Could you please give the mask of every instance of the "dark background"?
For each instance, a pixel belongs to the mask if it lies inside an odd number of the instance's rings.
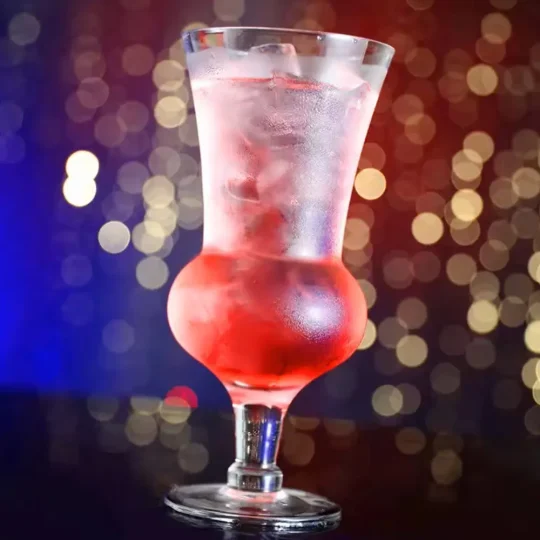
[[[117,398],[131,398],[131,413],[160,414],[161,400],[172,389],[190,405],[229,411],[230,402],[218,380],[177,346],[168,329],[164,307],[172,278],[200,250],[202,226],[199,156],[188,83],[173,84],[185,64],[178,39],[183,28],[212,25],[257,25],[308,28],[363,35],[393,44],[396,53],[369,132],[352,201],[344,252],[345,262],[365,290],[370,306],[370,324],[362,349],[350,361],[308,386],[291,406],[293,414],[303,417],[333,417],[360,422],[364,426],[405,426],[418,439],[419,430],[434,433],[466,433],[523,437],[540,434],[540,393],[536,356],[540,355],[540,241],[538,197],[540,182],[538,152],[540,43],[538,39],[538,5],[526,0],[335,2],[318,1],[262,2],[231,0],[192,3],[155,0],[20,2],[2,1],[0,23],[0,382],[4,388],[89,396],[86,414],[126,432],[134,444],[152,444],[153,437],[138,439],[128,425],[129,414],[116,418]],[[96,196],[82,207],[73,206],[63,193],[66,160],[78,150],[89,150],[99,159]],[[176,191],[168,212],[151,214],[150,188],[143,182],[156,174],[166,174]],[[178,108],[178,117],[161,117],[159,101],[170,95]],[[382,170],[387,185],[384,193],[365,192],[363,180],[372,178],[376,189],[384,181],[370,169]],[[121,253],[109,253],[111,238],[121,243],[127,229],[132,239]],[[74,197],[83,197],[92,181],[82,179]],[[153,221],[157,237],[144,233],[143,220]],[[169,59],[170,63],[156,76],[155,66]]]

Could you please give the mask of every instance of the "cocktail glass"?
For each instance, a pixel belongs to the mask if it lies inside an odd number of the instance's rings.
[[[186,351],[212,371],[223,382],[231,397],[235,414],[236,460],[229,469],[227,485],[174,486],[166,498],[167,505],[182,515],[231,527],[250,526],[278,531],[303,532],[330,527],[340,521],[340,507],[321,496],[282,488],[282,473],[276,463],[283,416],[295,395],[309,382],[346,360],[360,344],[366,324],[366,303],[358,284],[340,261],[345,224],[356,168],[370,120],[393,53],[391,46],[367,39],[330,33],[266,28],[214,28],[189,31],[183,37],[194,99],[201,152],[204,205],[204,239],[201,253],[180,272],[171,288],[168,304],[168,317],[173,334]]]

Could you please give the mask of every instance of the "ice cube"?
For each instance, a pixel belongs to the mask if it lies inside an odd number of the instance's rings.
[[[366,82],[358,73],[358,67],[349,61],[338,59],[334,57],[311,57],[305,56],[299,58],[299,68],[305,77],[320,83],[327,84],[339,90],[352,90],[365,84]]]
[[[286,73],[296,77],[301,75],[298,59],[295,48],[292,44],[284,43],[269,43],[251,47],[249,51],[248,59],[254,60],[258,63],[261,63],[261,69],[264,64],[265,77],[272,77],[274,72]]]
[[[248,177],[243,179],[233,178],[229,179],[226,184],[227,192],[230,195],[235,199],[242,201],[253,202],[259,201],[259,195],[257,185],[257,183],[254,178]]]

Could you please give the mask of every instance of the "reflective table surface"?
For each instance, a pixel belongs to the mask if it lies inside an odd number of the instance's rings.
[[[231,414],[196,409],[187,420],[181,411],[155,412],[155,400],[142,398],[134,404],[128,399],[43,395],[9,390],[0,394],[1,441],[0,448],[0,532],[5,539],[49,538],[54,539],[199,539],[278,538],[268,533],[250,534],[195,527],[172,518],[161,501],[171,483],[224,482],[226,471],[233,458],[233,430]],[[530,538],[537,528],[537,512],[540,489],[540,440],[507,438],[488,440],[453,434],[429,434],[411,426],[370,429],[345,420],[292,418],[285,427],[280,464],[284,470],[286,486],[317,492],[341,504],[344,520],[338,529],[316,536],[321,539],[496,538]]]

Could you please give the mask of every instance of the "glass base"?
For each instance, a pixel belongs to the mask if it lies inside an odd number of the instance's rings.
[[[222,528],[248,531],[252,530],[266,530],[282,533],[303,533],[327,530],[337,526],[341,518],[341,510],[339,506],[320,496],[297,490],[284,489],[273,493],[261,493],[241,491],[217,484],[208,485],[174,486],[165,499],[165,504],[172,509],[177,516],[195,525],[204,526],[218,526]]]

